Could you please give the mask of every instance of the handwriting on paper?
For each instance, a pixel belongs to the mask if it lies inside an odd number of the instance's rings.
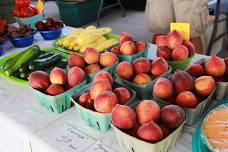
[[[96,142],[96,143],[91,146],[93,147],[91,147],[84,152],[115,152],[113,150],[103,144],[99,141]]]

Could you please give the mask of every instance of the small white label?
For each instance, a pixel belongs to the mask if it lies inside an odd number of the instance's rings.
[[[108,147],[104,145],[102,145],[104,144],[99,141],[98,141],[88,149],[84,152],[115,152],[113,150]]]

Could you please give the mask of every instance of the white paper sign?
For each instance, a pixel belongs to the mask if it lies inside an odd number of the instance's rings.
[[[104,145],[99,141],[98,141],[93,145],[91,146],[93,147],[91,147],[84,152],[115,152],[113,150],[108,147]]]

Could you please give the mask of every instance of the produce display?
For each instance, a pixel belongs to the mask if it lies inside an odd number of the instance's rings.
[[[7,39],[5,38],[7,33],[8,33],[8,25],[7,21],[3,20],[0,20],[0,45],[2,43]]]
[[[35,25],[38,31],[49,31],[62,29],[64,26],[63,22],[58,20],[56,20],[53,18],[47,18],[46,20],[38,21]]]
[[[9,26],[8,30],[9,34],[9,37],[13,39],[16,38],[22,38],[33,34],[34,33],[34,29],[31,28],[31,26],[23,24],[20,24],[19,27],[13,26]]]
[[[12,14],[16,17],[24,18],[29,17],[30,17],[34,16],[38,14],[37,11],[37,9],[35,8],[36,7],[30,4],[30,0],[15,0],[15,4],[16,4],[12,11]]]
[[[66,36],[57,40],[56,45],[67,49],[68,50],[77,52],[82,53],[84,53],[85,49],[90,48],[94,48],[99,52],[103,52],[105,48],[107,48],[117,43],[117,40],[115,39],[107,39],[104,35],[112,32],[112,29],[107,27],[105,28],[98,28],[98,29],[94,26],[89,26],[85,28],[86,29],[80,28],[76,29],[72,32]]]

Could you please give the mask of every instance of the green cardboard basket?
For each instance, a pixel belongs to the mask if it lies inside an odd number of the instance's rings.
[[[167,61],[168,63],[172,68],[172,72],[175,72],[177,69],[184,70],[186,69],[194,56],[193,54],[192,56],[187,58],[187,59],[180,61]]]
[[[75,93],[77,93],[80,89],[82,87],[86,84],[86,78],[84,81],[70,89],[63,93],[55,96],[51,96],[32,88],[34,94],[38,100],[41,104],[42,105],[47,109],[52,112],[57,113],[61,113],[66,110],[70,108],[71,104],[71,96]]]
[[[215,91],[215,89],[212,94],[209,96],[203,101],[196,106],[198,107],[192,108],[183,108],[187,116],[187,117],[186,125],[190,125],[189,126],[193,125],[196,121],[200,119],[204,112],[209,108],[212,103],[212,98]],[[171,104],[167,102],[153,95],[154,100],[162,107]]]
[[[171,150],[179,140],[185,123],[186,123],[186,118],[185,120],[181,125],[165,138],[160,141],[156,143],[150,143],[139,139],[135,137],[129,135],[119,129],[112,124],[111,125],[114,130],[117,139],[119,144],[128,152],[166,152]],[[139,102],[137,103],[135,103],[132,105],[131,106],[134,110],[135,108]]]
[[[91,110],[83,107],[77,103],[77,99],[83,92],[88,91],[89,91],[92,83],[90,83],[85,86],[78,92],[73,95],[71,99],[74,104],[75,104],[75,108],[76,110],[84,121],[90,126],[94,128],[103,132],[108,131],[110,128],[111,117],[111,113],[109,113],[105,114],[94,111]],[[114,80],[113,87],[113,88],[120,87],[126,87],[131,93],[131,99],[125,104],[129,105],[135,102],[136,93],[134,91],[127,87],[115,81]]]
[[[137,96],[137,98],[142,99],[150,99],[152,96],[152,89],[154,85],[154,84],[157,80],[158,78],[163,77],[169,77],[170,73],[171,73],[172,69],[171,67],[168,68],[170,69],[159,77],[147,84],[140,84],[142,85],[136,84],[134,83],[124,79],[120,77],[115,73],[115,76],[117,80],[118,81],[123,84],[127,86],[136,92]]]
[[[148,56],[148,52],[150,44],[148,43],[146,43],[146,47],[144,51],[131,55],[123,55],[116,53],[117,57],[119,58],[120,62],[122,61],[126,61],[131,63],[135,60],[141,57],[146,57]],[[116,44],[106,49],[106,51],[110,51],[113,47],[116,47],[120,44]]]

